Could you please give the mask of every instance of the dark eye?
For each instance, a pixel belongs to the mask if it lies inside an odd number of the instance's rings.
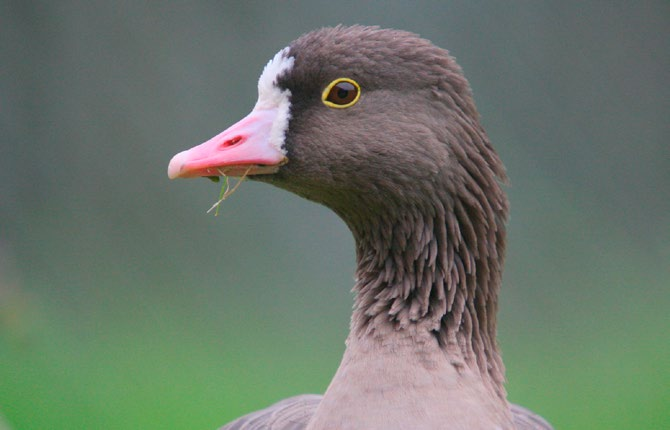
[[[330,107],[337,108],[346,108],[351,106],[357,102],[360,96],[360,86],[354,80],[347,78],[338,78],[333,81],[327,86],[322,95],[322,99],[323,103]]]

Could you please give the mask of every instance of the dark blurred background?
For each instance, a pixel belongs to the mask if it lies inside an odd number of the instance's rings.
[[[293,394],[324,391],[340,360],[348,328],[354,260],[353,242],[345,226],[329,211],[272,187],[247,181],[223,206],[218,218],[204,213],[218,197],[219,186],[204,180],[168,181],[165,168],[172,155],[212,136],[246,114],[256,101],[256,80],[268,59],[302,33],[322,26],[361,23],[411,30],[452,51],[470,80],[485,127],[509,169],[512,216],[499,331],[507,369],[509,398],[544,415],[559,429],[657,429],[670,427],[670,90],[670,2],[650,2],[312,2],[94,2],[1,1],[0,12],[0,414],[13,429],[213,429],[236,416]]]

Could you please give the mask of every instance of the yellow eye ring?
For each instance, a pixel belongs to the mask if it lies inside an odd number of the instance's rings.
[[[354,80],[347,78],[339,78],[332,81],[324,90],[322,94],[322,101],[326,106],[334,108],[347,108],[355,104],[359,100],[361,92],[359,84]]]

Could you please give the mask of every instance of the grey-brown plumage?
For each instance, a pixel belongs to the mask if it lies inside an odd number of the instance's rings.
[[[285,399],[267,408],[244,416],[224,426],[221,430],[304,430],[315,411],[322,397],[317,395],[302,395]],[[511,403],[510,408],[516,430],[552,430],[552,428],[543,418],[520,406]]]
[[[357,255],[356,298],[346,350],[341,364],[324,396],[298,396],[232,422],[223,429],[551,429],[545,421],[530,412],[507,402],[504,387],[504,368],[496,340],[496,316],[503,266],[508,202],[500,183],[506,180],[504,167],[481,126],[468,83],[459,67],[446,51],[415,35],[400,31],[357,26],[322,29],[302,36],[290,45],[287,56],[293,59],[292,67],[276,77],[275,86],[290,93],[290,118],[283,143],[288,162],[272,174],[253,176],[330,207],[345,221],[355,237]],[[344,110],[324,105],[320,95],[332,80],[343,77],[355,80],[362,90],[358,102]]]

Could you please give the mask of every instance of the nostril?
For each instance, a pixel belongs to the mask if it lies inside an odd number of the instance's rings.
[[[236,136],[236,137],[229,139],[220,144],[220,149],[227,148],[235,145],[239,143],[243,140],[242,136]]]

